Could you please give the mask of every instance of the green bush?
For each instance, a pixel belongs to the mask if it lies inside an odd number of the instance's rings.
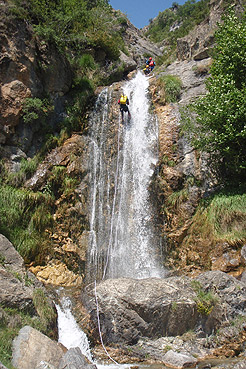
[[[94,59],[92,55],[88,54],[83,54],[79,59],[78,64],[80,68],[83,68],[87,70],[93,70],[97,69],[97,64],[96,64]]]
[[[205,315],[209,315],[218,301],[218,297],[214,296],[210,291],[206,292],[199,281],[194,280],[190,283],[193,289],[196,293],[197,295],[195,299],[197,306],[197,311],[202,314]]]
[[[189,107],[184,118],[184,129],[188,137],[190,137],[195,147],[210,153],[213,164],[222,177],[231,180],[243,181],[246,176],[246,153],[245,149],[246,143],[246,86],[245,82],[246,64],[246,22],[245,17],[238,19],[231,9],[223,19],[224,23],[220,25],[215,35],[216,41],[216,46],[214,52],[214,61],[211,68],[211,77],[207,81],[207,94],[199,99]]]
[[[50,201],[49,197],[42,194],[21,189],[17,189],[8,185],[2,184],[0,187],[0,233],[4,234],[21,254],[25,260],[29,262],[34,260],[43,251],[42,244],[45,246],[45,237],[40,234],[40,231],[45,229],[46,226],[51,226],[52,224],[50,209]]]
[[[161,76],[157,82],[160,87],[163,88],[165,96],[165,101],[168,103],[173,102],[177,102],[180,97],[181,90],[182,86],[182,83],[179,77],[171,75],[167,75],[165,76]]]
[[[26,98],[22,108],[22,113],[23,119],[25,123],[29,124],[38,119],[43,120],[44,120],[45,116],[47,116],[50,110],[52,109],[47,100],[43,100],[39,98]]]

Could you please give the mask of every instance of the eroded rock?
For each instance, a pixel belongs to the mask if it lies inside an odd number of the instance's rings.
[[[69,368],[78,369],[82,368],[85,369],[97,369],[96,365],[90,363],[87,358],[83,355],[79,347],[74,347],[76,348],[70,348],[63,356],[60,361],[58,369],[71,369]]]
[[[189,278],[183,277],[171,277],[164,279],[151,278],[142,280],[122,279],[104,281],[98,285],[96,290],[100,314],[101,328],[105,342],[123,343],[134,344],[142,337],[155,338],[162,336],[174,336],[181,335],[189,330],[201,329],[204,334],[210,334],[220,323],[223,318],[222,313],[219,307],[214,308],[212,314],[202,316],[198,311],[196,305],[196,294],[192,287]],[[85,297],[85,303],[90,311],[91,319],[97,325],[97,316],[93,290],[90,294],[90,302],[88,303],[89,299]]]
[[[173,350],[169,350],[164,356],[163,359],[163,363],[167,366],[173,368],[180,369],[190,367],[195,367],[197,363],[197,359],[196,359],[188,353],[182,353],[174,352]]]
[[[42,360],[50,364],[56,368],[58,367],[60,360],[64,353],[64,352],[60,345],[56,342],[52,340],[35,329],[29,326],[24,326],[20,331],[18,336],[14,339],[13,344],[13,352],[12,365],[19,369],[31,369],[35,368],[39,365]]]

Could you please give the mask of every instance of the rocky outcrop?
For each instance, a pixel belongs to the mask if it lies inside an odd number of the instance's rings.
[[[33,286],[25,286],[25,279],[29,278],[24,266],[24,262],[22,258],[14,248],[12,244],[8,241],[6,237],[0,234],[0,257],[1,261],[0,266],[0,297],[1,305],[3,306],[19,308],[22,310],[27,310],[33,313],[35,309],[34,308],[33,302],[32,298],[34,289]]]
[[[106,280],[97,285],[96,291],[97,305],[96,303],[94,291],[89,292],[89,297],[84,295],[83,300],[90,314],[92,327],[95,327],[94,334],[97,330],[97,306],[99,311],[101,333],[105,343],[116,343],[122,346],[132,344],[134,354],[138,353],[136,347],[140,345],[146,353],[158,360],[164,361],[164,354],[163,349],[158,353],[157,347],[173,346],[174,352],[182,346],[187,353],[191,352],[201,358],[213,353],[216,343],[213,339],[213,333],[238,316],[244,316],[246,300],[246,286],[236,279],[222,272],[217,271],[204,273],[194,280],[184,277],[169,277],[165,279],[156,279],[134,280],[128,279]],[[174,344],[174,337],[181,336],[186,334],[187,338],[183,340],[181,346]],[[205,342],[202,337],[210,337],[210,342],[206,349]],[[189,344],[188,332],[194,332]],[[203,290],[203,297],[207,295],[208,299],[200,299]],[[154,345],[155,340],[163,340],[163,343],[159,342]],[[148,342],[153,344],[147,350]],[[209,304],[205,303],[210,300]]]
[[[157,45],[152,42],[145,37],[143,32],[134,26],[130,21],[125,18],[124,24],[120,25],[121,30],[124,41],[128,48],[129,54],[132,59],[137,63],[137,65],[141,67],[143,63],[144,64],[146,56],[150,55],[154,57],[161,56],[162,52]]]
[[[38,280],[47,285],[59,286],[66,287],[80,287],[82,284],[82,278],[80,275],[76,274],[69,270],[65,264],[58,260],[54,260],[47,265],[46,266],[42,266],[30,267],[30,271],[35,274]]]
[[[26,97],[39,97],[43,94],[49,94],[58,103],[59,98],[65,94],[70,88],[72,80],[72,76],[70,67],[64,56],[53,46],[41,41],[35,36],[31,27],[27,22],[20,20],[11,21],[8,4],[2,1],[0,5],[2,15],[0,29],[1,46],[0,55],[0,71],[1,90],[0,101],[1,108],[0,117],[0,131],[3,143],[11,133],[11,128],[18,125],[22,109],[22,104]]]
[[[41,361],[45,361],[56,367],[58,367],[60,360],[64,354],[64,350],[57,342],[53,341],[49,338],[38,331],[34,329],[29,326],[24,326],[20,331],[18,336],[14,339],[13,344],[13,354],[12,365],[19,369],[31,369],[35,368]]]
[[[197,61],[205,59],[211,57],[211,50],[214,45],[214,33],[218,25],[221,21],[221,18],[225,11],[225,7],[226,5],[224,0],[210,0],[210,10],[209,15],[206,20],[197,26],[186,36],[177,40],[177,58],[180,60],[184,60],[193,59]],[[235,1],[236,5],[235,9],[239,12],[244,11],[240,1]]]
[[[53,341],[49,338],[38,331],[29,326],[25,326],[20,331],[18,335],[13,342],[13,353],[12,364],[15,368],[20,369],[71,369],[69,368],[78,369],[96,369],[97,367],[91,363],[89,361],[81,352],[80,347],[71,348],[68,350],[63,346],[57,342]]]

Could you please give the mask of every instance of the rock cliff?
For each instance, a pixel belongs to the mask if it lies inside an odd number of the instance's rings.
[[[103,337],[106,343],[119,344],[124,360],[132,356],[137,360],[142,361],[149,357],[166,363],[185,358],[164,358],[164,354],[171,349],[177,352],[183,350],[186,357],[188,353],[203,360],[207,355],[228,357],[244,353],[245,327],[236,318],[244,320],[245,300],[245,247],[238,247],[222,242],[216,244],[198,237],[191,243],[186,243],[196,209],[201,198],[211,193],[217,183],[207,170],[207,157],[196,152],[180,133],[180,109],[193,99],[205,93],[205,83],[212,60],[209,51],[213,44],[213,31],[223,12],[222,1],[211,1],[211,13],[209,18],[188,36],[178,41],[177,53],[178,59],[167,67],[156,68],[155,75],[150,84],[150,94],[153,98],[153,106],[159,122],[159,148],[160,160],[150,190],[159,211],[158,223],[163,232],[164,248],[167,255],[166,266],[176,273],[195,277],[199,289],[191,288],[192,282],[187,276],[170,276],[166,280],[120,281],[108,280],[97,286]],[[34,286],[26,286],[24,280],[32,279],[25,269],[23,261],[3,235],[0,244],[1,303],[5,306],[28,310],[33,314],[38,314],[33,303],[33,294],[36,287],[43,289],[41,282],[48,285],[81,288],[85,274],[86,254],[89,236],[88,201],[89,184],[88,161],[89,132],[81,126],[71,137],[65,137],[56,148],[51,146],[34,173],[24,180],[24,190],[47,193],[55,186],[56,192],[52,200],[52,227],[46,227],[44,231],[49,241],[49,247],[43,249],[38,260],[27,266],[36,275],[40,282],[35,279]],[[69,97],[73,77],[70,63],[56,48],[35,36],[30,25],[24,21],[12,22],[7,1],[0,3],[1,10],[4,15],[0,24],[1,49],[0,54],[1,111],[0,116],[0,155],[11,172],[18,172],[22,158],[29,160],[41,147],[44,138],[40,136],[40,121],[33,127],[26,126],[22,119],[22,106],[27,97],[37,97],[48,93],[55,107],[48,117],[56,135],[56,126],[64,117],[64,103]],[[126,78],[132,78],[127,73],[141,66],[144,54],[161,55],[160,50],[141,36],[141,32],[126,21],[123,37],[129,48],[129,56],[121,51],[121,60]],[[90,314],[90,321],[76,289],[77,317],[83,327],[89,334],[94,344],[98,343],[96,307],[93,292],[84,291],[82,299]],[[117,99],[122,85],[120,81],[109,87],[113,103],[110,112],[110,129],[107,139],[111,143],[110,162],[114,162],[116,155],[118,121],[119,117]],[[165,75],[177,75],[183,83],[179,103],[166,104],[163,92],[158,86],[158,79]],[[208,305],[203,301],[199,303],[197,294],[201,292],[215,293],[220,302]],[[183,196],[172,208],[166,201],[171,194],[183,190]],[[58,365],[63,352],[58,348],[58,352],[54,365]],[[8,325],[13,324],[4,312],[0,311]],[[63,174],[57,179],[53,170],[57,169]],[[215,331],[219,326],[222,333],[214,338]],[[44,354],[39,360],[51,360]],[[235,329],[230,327],[229,320],[233,322]],[[103,357],[103,353],[99,351],[98,357]],[[53,320],[49,324],[56,326]],[[97,356],[97,346],[94,351]],[[213,269],[207,273],[202,272]]]

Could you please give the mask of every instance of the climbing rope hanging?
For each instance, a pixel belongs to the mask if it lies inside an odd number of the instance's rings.
[[[108,352],[105,346],[104,346],[101,330],[100,324],[99,307],[97,296],[96,289],[96,279],[95,282],[95,297],[97,309],[97,315],[98,327],[100,339],[102,346],[105,352],[111,361],[115,363],[117,365],[121,365],[113,359]]]

